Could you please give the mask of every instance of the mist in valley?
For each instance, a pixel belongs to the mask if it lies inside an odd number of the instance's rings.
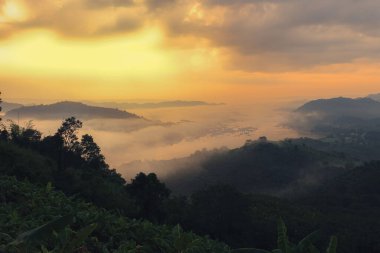
[[[272,140],[278,140],[288,137],[297,137],[299,133],[283,125],[295,103],[284,103],[278,104],[258,102],[239,104],[226,104],[163,108],[148,108],[136,109],[127,111],[143,117],[143,119],[80,119],[84,123],[80,133],[90,133],[101,148],[103,153],[111,167],[115,168],[127,179],[133,178],[140,171],[147,173],[153,172],[163,179],[171,175],[188,170],[196,170],[200,163],[216,150],[230,149],[242,146],[248,140],[266,136]],[[63,121],[57,120],[33,120],[33,125],[45,135],[53,135]],[[23,125],[30,119],[12,119]],[[198,151],[204,151],[201,160],[199,155],[193,155]],[[156,163],[163,160],[168,162]]]

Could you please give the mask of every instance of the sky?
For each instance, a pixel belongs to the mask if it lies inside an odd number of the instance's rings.
[[[380,66],[380,2],[376,0],[323,0],[315,1],[293,0],[0,0],[0,88],[5,99],[77,100],[81,99],[100,100],[155,99],[193,99],[220,102],[232,102],[306,98],[341,96],[363,96],[380,91],[378,70]]]
[[[0,0],[0,89],[4,101],[27,103],[45,103],[64,100],[87,101],[120,101],[201,100],[225,105],[194,108],[170,108],[131,111],[148,119],[174,123],[169,128],[160,125],[130,130],[131,122],[89,120],[84,124],[84,130],[94,136],[111,166],[118,168],[134,160],[169,159],[186,156],[197,150],[241,146],[247,140],[265,135],[274,140],[290,137],[297,137],[298,133],[282,127],[288,112],[309,99],[343,96],[358,97],[380,92],[380,21],[379,0],[125,0]],[[46,134],[53,134],[61,122],[53,121],[34,121],[35,126]],[[248,134],[241,134],[245,129],[251,129]]]

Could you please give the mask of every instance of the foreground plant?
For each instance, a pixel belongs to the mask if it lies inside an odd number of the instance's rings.
[[[44,253],[70,253],[79,252],[85,241],[96,228],[97,224],[92,224],[76,232],[70,229],[69,226],[75,217],[72,215],[66,215],[43,225],[20,234],[10,243],[4,247],[6,251],[14,251],[22,253],[25,252],[32,252],[39,249]],[[48,250],[46,244],[48,240],[55,240],[55,245],[53,249]]]
[[[283,220],[279,218],[277,227],[278,231],[278,238],[277,240],[278,248],[271,251],[261,249],[249,248],[244,248],[232,250],[232,253],[321,253],[321,251],[316,248],[313,243],[317,235],[318,231],[313,232],[305,237],[297,244],[289,242],[287,232],[287,228]],[[325,253],[336,253],[337,245],[337,236],[332,236],[328,247]]]
[[[36,186],[28,182],[22,182],[10,177],[0,177],[0,253],[88,253],[92,252],[113,253],[230,253],[229,247],[222,243],[185,231],[179,226],[157,225],[147,221],[131,219],[112,211],[102,209],[76,198],[69,198],[61,192],[57,191],[49,184],[45,187]]]

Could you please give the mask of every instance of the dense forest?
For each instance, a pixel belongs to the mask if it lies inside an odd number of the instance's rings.
[[[323,252],[327,248],[327,252],[339,252],[380,252],[380,222],[378,218],[380,211],[380,162],[365,162],[342,152],[334,152],[297,140],[286,140],[282,142],[271,142],[265,139],[249,142],[241,148],[223,153],[207,162],[204,170],[196,174],[181,175],[169,184],[184,187],[187,191],[173,191],[154,174],[139,173],[129,183],[107,164],[99,146],[90,135],[77,136],[83,122],[73,117],[65,119],[54,135],[44,136],[30,124],[22,127],[11,121],[1,124],[0,141],[0,249],[4,252],[178,252],[267,252],[256,248],[269,249],[278,248],[277,252]],[[290,243],[288,237],[293,241],[300,241],[299,245]],[[316,179],[308,183],[310,178]]]

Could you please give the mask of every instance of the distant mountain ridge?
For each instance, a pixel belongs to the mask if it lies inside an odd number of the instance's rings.
[[[164,183],[177,194],[187,194],[213,184],[221,183],[231,185],[242,191],[247,192],[280,196],[301,194],[319,185],[327,179],[341,173],[345,172],[345,162],[340,155],[317,150],[311,147],[294,142],[290,140],[277,142],[271,142],[265,139],[261,139],[254,141],[249,141],[244,146],[234,149],[222,149],[198,151],[190,156],[169,160],[134,161],[120,166],[117,170],[129,180],[140,170],[146,173],[156,172]]]
[[[221,104],[213,103],[209,103],[201,101],[189,101],[175,100],[173,101],[149,102],[140,103],[120,102],[121,103],[115,102],[106,102],[100,103],[88,102],[89,104],[97,106],[112,107],[112,108],[133,109],[147,109],[162,108],[183,107],[205,106],[223,105]]]
[[[5,116],[7,118],[14,118],[18,117],[22,118],[43,119],[61,119],[69,117],[74,116],[81,119],[94,119],[98,118],[113,119],[141,119],[142,117],[136,115],[122,110],[88,105],[78,102],[65,101],[47,105],[23,106],[19,108],[14,109],[7,112]]]
[[[197,151],[189,156],[185,157],[172,159],[168,160],[143,160],[145,161],[137,160],[123,164],[117,170],[129,180],[135,176],[140,172],[149,173],[153,172],[157,174],[161,179],[165,179],[173,174],[190,174],[194,173],[202,168],[202,164],[213,157],[218,156],[228,151],[227,147],[218,149],[210,150],[205,150]]]
[[[23,106],[22,104],[16,103],[7,102],[4,101],[1,103],[2,111],[5,112],[18,108],[19,108]]]
[[[338,97],[339,98],[324,99],[320,99],[311,101],[303,105],[296,110],[296,112],[301,113],[319,113],[325,116],[353,117],[358,118],[375,118],[380,117],[380,102],[374,100],[368,97],[366,98],[358,98],[354,99],[350,98]]]
[[[318,134],[319,137],[335,135],[333,136],[340,136],[339,139],[344,138],[341,136],[346,135],[344,139],[350,140],[354,139],[358,141],[365,141],[361,140],[370,133],[380,131],[380,101],[377,101],[369,97],[359,98],[354,98],[336,97],[338,98],[324,99],[319,99],[308,102],[296,109],[293,114],[289,116],[288,122],[285,125],[302,133],[311,133]],[[353,136],[360,136],[354,138]]]
[[[377,101],[380,101],[380,93],[375,93],[377,94],[371,94],[367,96],[367,97]]]

